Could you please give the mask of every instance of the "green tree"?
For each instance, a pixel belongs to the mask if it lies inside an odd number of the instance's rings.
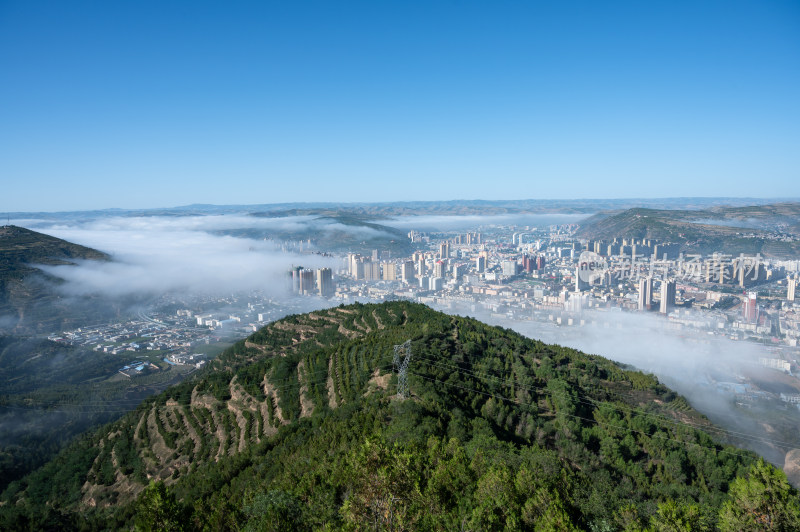
[[[789,484],[784,473],[767,464],[761,459],[751,467],[747,478],[738,477],[731,483],[729,498],[721,507],[719,527],[724,531],[793,531],[800,530],[800,501],[796,492]]]
[[[369,527],[394,529],[413,528],[418,516],[413,509],[421,500],[419,489],[421,478],[414,458],[417,453],[397,447],[389,447],[380,440],[367,440],[349,459],[347,474],[350,480],[348,488],[349,494],[340,511],[348,527],[358,529]]]
[[[709,529],[705,517],[699,507],[695,505],[682,504],[669,499],[668,501],[658,504],[658,512],[650,518],[650,527],[653,531],[660,532],[701,532]]]
[[[506,467],[491,467],[477,482],[475,496],[476,504],[472,512],[470,525],[476,529],[483,530],[520,530],[522,526],[519,498],[515,488],[511,471]]]
[[[157,482],[151,482],[149,486],[143,490],[138,499],[136,506],[135,529],[142,532],[169,531],[184,531],[185,512],[182,506],[177,502],[175,497],[162,481]]]
[[[246,531],[272,532],[300,530],[305,528],[303,513],[303,504],[293,494],[280,490],[270,490],[270,491],[256,495],[250,503],[244,507],[244,512],[247,517]]]

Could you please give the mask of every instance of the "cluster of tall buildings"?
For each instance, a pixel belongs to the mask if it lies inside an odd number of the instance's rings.
[[[356,280],[373,281],[378,281],[382,280],[391,281],[401,280],[405,282],[409,282],[415,278],[414,266],[414,262],[410,260],[404,260],[399,262],[380,261],[376,259],[374,252],[372,259],[365,257],[355,253],[349,253],[347,257],[347,271],[352,278]]]
[[[355,281],[378,282],[402,282],[409,289],[457,291],[461,294],[488,293],[499,289],[491,283],[499,285],[513,282],[521,273],[530,274],[538,285],[561,284],[567,291],[573,283],[575,293],[598,289],[609,298],[620,294],[624,287],[638,287],[638,301],[628,296],[624,308],[670,314],[680,301],[678,297],[676,280],[681,279],[682,286],[688,282],[714,284],[726,282],[747,286],[768,280],[774,272],[753,257],[714,254],[704,257],[697,255],[683,256],[674,244],[657,242],[649,239],[614,239],[610,241],[577,241],[573,237],[556,240],[551,236],[550,244],[543,249],[541,241],[527,241],[538,234],[531,232],[519,232],[512,235],[513,246],[509,246],[506,240],[491,239],[485,244],[469,246],[483,241],[482,233],[468,233],[442,240],[431,241],[437,236],[413,231],[409,234],[426,240],[428,249],[415,251],[410,257],[390,259],[389,255],[375,250],[367,254],[349,253],[341,273]],[[291,270],[291,291],[300,294],[318,294],[328,297],[337,292],[330,269],[308,270],[298,267]],[[579,260],[577,268],[574,262],[584,249],[597,253],[601,258],[594,258],[602,266],[598,271],[582,272]],[[757,306],[746,301],[743,305],[746,321],[753,322],[758,316]],[[787,299],[794,302],[797,282],[796,275],[787,279]],[[379,285],[375,290],[398,290],[398,285]],[[342,294],[356,290],[346,282],[342,286]],[[691,267],[703,274],[689,276]],[[574,278],[567,269],[575,270]],[[677,254],[675,259],[666,258]],[[688,305],[694,304],[690,297]]]
[[[483,243],[483,235],[479,232],[470,232],[472,233],[458,234],[453,239],[453,243],[459,245],[465,244],[470,245],[478,245]],[[428,234],[413,230],[408,233],[408,238],[414,243],[429,241],[430,239]]]
[[[755,258],[742,256],[730,258],[730,257],[714,254],[703,262],[702,266],[705,270],[704,280],[708,283],[727,284],[736,284],[741,287],[745,287],[765,281],[769,278],[769,273],[762,262],[758,262]]]
[[[318,295],[322,297],[330,297],[336,292],[331,268],[307,269],[300,266],[290,268],[288,275],[288,280],[287,284],[291,293],[302,295]]]
[[[526,273],[530,273],[533,271],[538,271],[544,269],[546,262],[546,258],[542,255],[536,255],[535,257],[527,254],[522,255],[522,268]]]
[[[359,281],[401,281],[406,284],[416,286],[424,290],[440,291],[450,279],[457,281],[461,280],[469,269],[468,260],[475,260],[474,269],[476,273],[484,273],[488,270],[489,252],[485,250],[478,251],[476,256],[469,258],[462,249],[454,249],[457,239],[437,243],[434,251],[415,251],[409,258],[391,261],[387,260],[377,261],[374,252],[372,258],[355,253],[349,253],[346,260],[345,270],[351,279]],[[544,258],[525,255],[522,266],[515,260],[504,261],[500,267],[505,276],[516,276],[523,268],[529,271],[544,268]],[[469,233],[461,236],[463,240],[480,240],[480,233]]]
[[[638,285],[638,310],[643,311],[648,311],[654,308],[654,279],[651,277],[640,278]],[[675,280],[665,279],[661,280],[660,293],[659,312],[663,314],[667,314],[675,307],[676,299],[676,284]]]
[[[483,237],[482,233],[477,232],[475,233],[469,233],[456,235],[454,242],[456,244],[478,245],[483,244]]]
[[[602,256],[609,257],[613,256],[634,257],[648,257],[652,256],[658,259],[670,259],[677,258],[679,254],[680,245],[675,243],[663,243],[650,239],[645,238],[641,239],[625,238],[619,239],[615,238],[611,241],[600,240],[598,241],[588,241],[586,247],[587,251],[592,251]]]
[[[615,239],[610,243],[603,241],[590,241],[586,243],[585,249],[611,259],[615,257],[630,260],[632,264],[639,260],[661,261],[668,262],[678,275],[691,276],[693,281],[720,284],[734,284],[744,288],[769,280],[770,274],[765,265],[758,257],[741,255],[737,257],[718,253],[714,253],[704,257],[700,255],[682,255],[679,244],[669,243],[661,243],[648,239]],[[559,258],[563,256],[564,249],[558,249]]]

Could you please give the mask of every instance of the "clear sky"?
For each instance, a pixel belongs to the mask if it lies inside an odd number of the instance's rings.
[[[306,201],[369,201],[478,199],[713,196],[800,197],[800,1],[506,1],[502,0],[206,2],[0,0],[0,211],[18,211],[161,207],[199,203],[231,204]]]

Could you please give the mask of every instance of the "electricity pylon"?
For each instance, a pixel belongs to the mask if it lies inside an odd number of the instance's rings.
[[[409,363],[412,357],[411,344],[411,340],[407,340],[405,343],[394,346],[394,353],[393,362],[395,371],[398,375],[398,396],[403,399],[409,396],[407,377],[407,371]]]

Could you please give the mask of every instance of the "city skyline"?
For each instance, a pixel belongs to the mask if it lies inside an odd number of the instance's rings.
[[[621,2],[565,6],[470,2],[451,3],[243,4],[235,6],[155,3],[78,5],[11,1],[0,6],[0,156],[4,183],[0,211],[59,211],[114,208],[153,208],[200,203],[241,204],[309,201],[376,202],[447,199],[701,197],[715,196],[796,197],[800,138],[800,7],[791,2],[714,2],[657,6]]]

